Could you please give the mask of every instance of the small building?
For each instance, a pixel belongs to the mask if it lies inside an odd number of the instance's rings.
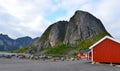
[[[106,36],[100,40],[89,48],[90,49],[91,49],[92,58],[92,62],[98,62],[113,63],[120,63],[120,42],[111,37],[107,36]]]
[[[91,59],[91,52],[90,51],[92,50],[89,49],[85,49],[87,50],[81,50],[77,56],[77,59],[88,59],[86,60]]]

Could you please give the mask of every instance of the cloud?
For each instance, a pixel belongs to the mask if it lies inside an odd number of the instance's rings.
[[[0,32],[3,33],[7,34],[14,38],[20,37],[23,36],[28,36],[35,37],[40,36],[49,25],[59,20],[69,20],[69,18],[73,15],[76,10],[82,10],[87,11],[91,13],[102,21],[105,27],[108,31],[109,32],[114,36],[112,37],[118,38],[120,34],[119,35],[120,21],[120,14],[119,6],[120,8],[119,0],[0,0]]]
[[[112,1],[106,0],[102,0],[98,6],[95,12],[95,15],[100,18],[108,31],[109,33],[110,31],[110,33],[113,37],[118,38],[119,36],[118,32],[119,34],[120,32],[120,28],[119,30],[120,26],[120,20],[119,22],[120,18],[120,13],[119,15],[120,11],[119,6],[120,8],[119,0],[110,0]]]
[[[1,33],[11,34],[11,37],[15,38],[27,35],[33,37],[35,37],[40,36],[43,31],[50,25],[50,21],[49,21],[45,19],[44,18],[45,13],[46,13],[45,11],[49,9],[50,6],[48,5],[50,4],[46,5],[44,4],[50,1],[48,0],[42,0],[39,2],[38,2],[39,0],[35,0],[30,2],[30,0],[11,0],[13,1],[5,0],[0,0],[0,26],[5,28],[1,29],[0,28],[1,32],[0,30]],[[13,31],[14,32],[9,32],[9,31]]]

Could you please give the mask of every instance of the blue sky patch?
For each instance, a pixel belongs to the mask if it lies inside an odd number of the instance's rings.
[[[45,17],[45,19],[46,19],[54,23],[57,19],[64,16],[65,14],[66,16],[67,11],[62,9],[58,9],[57,11],[53,12],[48,12]]]

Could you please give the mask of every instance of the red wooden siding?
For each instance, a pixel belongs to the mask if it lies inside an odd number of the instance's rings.
[[[110,39],[107,38],[101,42],[94,47],[93,48],[92,50],[93,54],[92,52],[93,56],[93,61],[98,62],[105,62],[116,63],[120,63],[120,43],[118,43]]]
[[[91,52],[87,52],[89,53],[80,53],[77,55],[77,59],[88,59],[86,60],[91,59]]]
[[[77,56],[78,59],[82,59],[85,58],[85,54],[83,53],[79,53]]]

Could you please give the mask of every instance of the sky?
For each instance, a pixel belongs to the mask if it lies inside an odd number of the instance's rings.
[[[120,0],[0,0],[0,33],[6,34],[10,36],[10,37],[15,39],[19,37],[28,36],[32,37],[33,38],[41,36],[41,35],[45,30],[50,25],[60,20],[65,20],[69,21],[70,17],[72,17],[75,11],[77,10],[81,10],[86,11],[92,14],[101,20],[107,31],[116,39],[120,41]]]

